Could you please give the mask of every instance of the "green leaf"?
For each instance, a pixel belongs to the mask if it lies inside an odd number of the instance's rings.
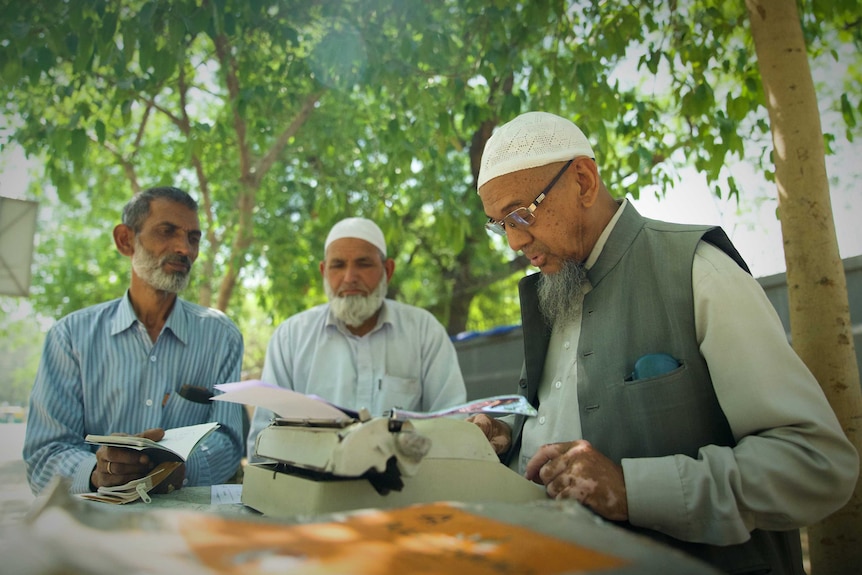
[[[79,166],[83,165],[88,143],[88,139],[84,129],[79,128],[72,131],[70,135],[69,146],[69,155],[75,165]]]
[[[91,33],[84,33],[80,38],[78,43],[74,61],[74,72],[79,74],[89,69],[90,67],[90,63],[94,53],[95,39]]]
[[[97,120],[95,124],[95,129],[97,137],[97,141],[102,145],[105,141],[106,133],[106,128],[105,124],[101,120]]]
[[[156,53],[157,49],[156,40],[153,36],[142,35],[139,39],[138,59],[140,68],[146,73],[148,73],[156,66]]]
[[[124,100],[121,105],[121,113],[122,119],[124,124],[128,125],[131,120],[131,116],[132,100]]]
[[[743,97],[734,97],[730,94],[727,95],[726,110],[729,117],[737,123],[746,117],[751,109],[751,104],[747,98]]]
[[[168,25],[168,29],[169,45],[173,47],[181,46],[185,41],[185,37],[188,31],[186,24],[184,19],[176,16],[177,15],[171,15]]]
[[[661,59],[662,53],[659,51],[652,51],[649,56],[649,58],[647,61],[647,67],[649,71],[653,74],[657,74],[659,64]]]
[[[640,165],[641,156],[636,149],[629,154],[627,162],[628,166],[633,172],[637,172]]]
[[[507,118],[513,118],[521,113],[521,100],[516,94],[509,93],[504,96],[501,108],[501,116]]]
[[[848,128],[851,129],[857,125],[856,114],[846,92],[841,94],[840,101],[842,116]]]
[[[153,0],[146,3],[140,10],[138,14],[138,22],[142,30],[149,31],[153,29],[153,18],[159,6],[157,0]]]
[[[176,69],[177,63],[174,53],[166,49],[156,51],[153,62],[154,74],[155,79],[160,82],[172,76]]]
[[[55,54],[48,48],[43,46],[37,50],[37,66],[40,72],[46,73],[50,71],[56,62]]]
[[[738,203],[740,200],[740,192],[734,177],[730,176],[727,180],[727,182],[729,189],[728,199],[735,199]]]
[[[117,31],[117,27],[119,16],[118,10],[111,10],[105,12],[99,27],[99,44],[103,46],[109,45],[113,45],[114,37]]]
[[[137,21],[130,20],[125,22],[121,26],[121,32],[122,32],[120,40],[122,44],[122,49],[125,56],[124,60],[128,62],[132,61],[136,52],[137,48],[139,29]]]
[[[66,51],[69,55],[73,55],[77,54],[79,39],[76,34],[69,34],[65,36],[64,42]]]
[[[7,52],[6,50],[0,51],[0,68],[4,82],[9,86],[16,86],[21,77],[22,69],[19,58],[15,54],[11,57],[6,56]]]

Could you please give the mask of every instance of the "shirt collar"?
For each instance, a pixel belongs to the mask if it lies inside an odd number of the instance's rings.
[[[137,322],[137,318],[134,312],[129,296],[128,289],[116,308],[111,326],[111,335],[116,335],[124,331],[132,326]]]
[[[585,267],[588,271],[593,266],[598,259],[610,235],[621,216],[628,203],[628,199],[624,199],[618,202],[619,206],[614,215],[600,235],[597,241],[585,263]]]
[[[176,297],[174,306],[169,315],[165,324],[165,330],[169,329],[182,343],[186,344],[191,336],[190,331],[190,324],[184,303],[179,297]]]
[[[164,329],[169,329],[182,343],[187,343],[189,334],[189,323],[182,300],[178,296],[165,324]],[[121,300],[113,317],[111,328],[111,335],[117,335],[139,322],[132,306],[128,290]]]

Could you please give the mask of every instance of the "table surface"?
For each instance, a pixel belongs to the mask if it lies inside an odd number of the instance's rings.
[[[285,531],[300,526],[342,525],[373,511],[317,516],[296,516],[284,521],[268,518],[236,501],[241,486],[191,487],[165,495],[153,495],[151,504],[137,503],[118,505],[86,501],[59,490],[37,499],[30,493],[20,455],[24,424],[0,426],[0,537],[0,555],[3,559],[1,570],[4,574],[35,575],[74,571],[110,575],[121,572],[171,573],[198,574],[267,572],[246,568],[233,571],[202,566],[200,562],[180,566],[158,563],[189,555],[184,547],[173,556],[167,551],[189,535],[178,536],[184,525],[199,525],[199,532],[209,531],[205,539],[213,548],[225,540],[225,532],[213,532],[206,524],[222,525],[227,532],[237,534],[241,544],[248,534],[285,540],[296,535]],[[456,504],[458,511],[479,519],[473,530],[512,535],[517,528],[522,530],[517,541],[543,540],[550,549],[561,542],[569,547],[559,551],[564,554],[579,549],[623,560],[625,565],[600,571],[603,575],[656,574],[707,575],[716,571],[678,552],[603,521],[576,503],[560,503],[549,500],[526,504],[486,503]],[[533,573],[595,573],[575,563],[571,569],[551,571],[550,552],[531,552],[524,544],[506,550],[509,559],[529,561]],[[376,512],[381,523],[390,526],[416,520],[416,513],[409,508]],[[414,536],[425,537],[420,547],[461,540],[420,526]],[[359,548],[370,557],[392,541],[364,542]],[[423,573],[446,572],[445,552],[433,556],[441,567],[435,572],[433,567]],[[387,574],[396,570],[363,571],[351,566],[341,572]],[[310,571],[282,569],[270,572],[306,573]],[[481,573],[479,569],[470,567],[462,572]],[[459,552],[475,559],[460,546]],[[408,567],[400,572],[419,571]],[[342,543],[331,547],[344,548]]]
[[[187,487],[169,494],[152,496],[152,502],[117,505],[84,500],[59,489],[34,501],[26,517],[0,523],[0,556],[14,557],[10,572],[20,575],[43,575],[51,572],[43,567],[52,557],[57,566],[77,565],[82,572],[99,573],[99,566],[111,565],[105,574],[141,569],[139,562],[154,561],[153,549],[174,547],[184,540],[182,552],[160,554],[158,561],[189,561],[187,545],[194,547],[195,564],[149,566],[153,573],[178,572],[208,574],[269,572],[274,557],[268,557],[268,567],[228,569],[223,565],[235,565],[238,557],[258,557],[265,550],[254,542],[266,541],[265,551],[284,562],[286,553],[291,559],[291,569],[274,571],[302,574],[319,572],[295,565],[299,552],[305,560],[318,549],[320,561],[353,560],[348,572],[384,575],[405,570],[394,561],[430,561],[421,573],[446,573],[462,567],[476,573],[512,573],[527,568],[538,575],[570,573],[601,573],[605,575],[664,574],[709,575],[717,572],[679,552],[605,522],[575,502],[544,501],[516,504],[494,502],[433,504],[385,510],[373,510],[273,520],[235,501],[237,486]],[[350,526],[354,535],[350,542],[338,540],[319,549],[319,540],[295,529],[317,527],[329,529]],[[506,552],[493,562],[472,538],[478,537],[483,545],[496,546]],[[234,550],[229,562],[216,565],[216,559],[205,560],[217,548]],[[273,551],[273,540],[283,546],[298,537],[303,540],[300,550]],[[439,531],[441,516],[460,526],[458,533]],[[385,555],[387,568],[366,566],[375,553]],[[130,549],[146,549],[146,539],[152,539],[147,554],[130,553]],[[571,557],[571,568],[558,566],[564,557]],[[388,531],[382,536],[372,534],[383,525]],[[414,538],[403,544],[395,541]],[[468,559],[480,563],[463,564]],[[416,546],[425,550],[417,555]]]

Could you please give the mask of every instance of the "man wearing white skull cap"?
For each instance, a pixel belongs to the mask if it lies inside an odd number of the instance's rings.
[[[352,238],[364,240],[375,247],[380,251],[384,258],[388,255],[384,236],[377,224],[370,220],[358,217],[350,217],[342,220],[335,224],[331,229],[325,241],[324,252],[328,249],[331,243],[340,239],[347,238]]]
[[[329,302],[292,316],[277,327],[268,345],[262,376],[263,380],[298,392],[317,395],[340,407],[356,410],[366,408],[377,417],[395,406],[410,410],[431,411],[453,406],[466,401],[466,391],[455,348],[442,325],[426,310],[386,298],[388,284],[394,272],[395,261],[387,256],[387,248],[383,233],[372,220],[353,217],[341,220],[331,228],[324,245],[324,260],[319,264]],[[272,413],[258,407],[253,416],[247,443],[249,456],[253,456],[255,437],[270,421]]]
[[[803,573],[799,528],[822,519],[849,501],[858,475],[858,458],[816,380],[788,344],[780,319],[721,228],[667,223],[643,218],[627,200],[615,200],[602,182],[593,149],[583,132],[569,120],[553,114],[531,111],[498,128],[485,145],[477,187],[488,219],[487,229],[505,236],[511,249],[522,252],[540,272],[523,278],[519,285],[525,354],[520,390],[539,411],[537,418],[507,420],[473,417],[502,458],[558,499],[576,499],[602,517],[691,553],[730,573]]]

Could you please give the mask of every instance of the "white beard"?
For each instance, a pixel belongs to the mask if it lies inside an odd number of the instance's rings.
[[[165,262],[184,259],[188,260],[185,256],[171,255],[159,258],[144,248],[137,236],[135,242],[135,250],[131,260],[132,266],[136,274],[145,282],[157,290],[172,293],[178,293],[187,287],[190,277],[190,272],[176,272],[170,273],[163,271],[162,267]]]
[[[548,325],[553,327],[557,322],[564,323],[572,321],[577,315],[580,305],[586,277],[586,270],[582,264],[569,261],[564,263],[562,268],[555,274],[542,274],[538,283],[538,289],[539,307]]]
[[[387,293],[388,283],[384,275],[373,292],[366,296],[362,295],[356,295],[338,296],[332,289],[328,281],[324,279],[325,292],[328,298],[333,315],[350,327],[356,327],[360,326],[380,309]]]

